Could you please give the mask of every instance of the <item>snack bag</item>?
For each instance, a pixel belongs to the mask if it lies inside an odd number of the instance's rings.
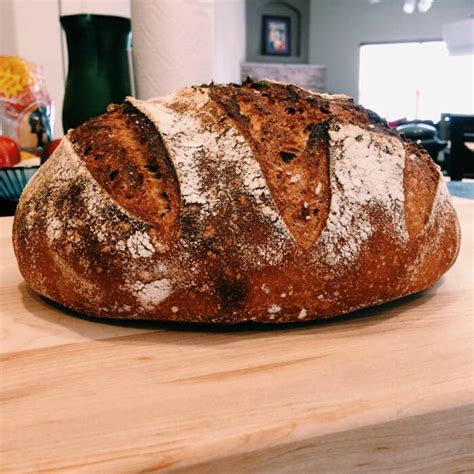
[[[52,139],[53,105],[45,86],[44,79],[41,68],[18,57],[0,55],[0,135],[8,136],[20,145],[21,149],[39,155]]]

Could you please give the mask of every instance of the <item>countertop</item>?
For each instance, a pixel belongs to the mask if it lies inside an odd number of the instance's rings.
[[[387,470],[401,472],[455,472],[473,469],[474,383],[474,258],[474,201],[454,198],[462,226],[462,248],[456,264],[434,287],[422,293],[330,322],[308,323],[278,328],[247,326],[229,329],[211,329],[165,324],[113,324],[82,318],[41,298],[29,290],[18,271],[11,244],[11,217],[0,218],[0,310],[1,314],[0,459],[2,472],[177,472],[234,473],[358,472]]]

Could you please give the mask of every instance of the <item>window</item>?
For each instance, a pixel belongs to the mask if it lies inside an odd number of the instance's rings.
[[[415,119],[439,121],[442,113],[474,114],[474,56],[449,56],[445,43],[440,40],[430,42],[419,42],[363,45],[360,49],[359,97],[360,103],[390,121],[406,118],[410,120]]]

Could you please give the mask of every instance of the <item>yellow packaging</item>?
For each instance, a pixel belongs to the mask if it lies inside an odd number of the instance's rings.
[[[46,88],[41,68],[18,57],[0,55],[0,134],[11,138],[17,142],[22,149],[41,154],[42,150],[52,138],[53,110],[52,102]]]

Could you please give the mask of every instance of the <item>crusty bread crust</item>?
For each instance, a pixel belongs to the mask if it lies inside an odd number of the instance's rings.
[[[26,281],[37,292],[65,306],[89,315],[103,317],[222,323],[236,323],[245,321],[282,322],[327,318],[388,301],[428,288],[454,263],[459,247],[459,225],[440,171],[421,147],[401,139],[378,116],[355,104],[349,97],[311,93],[295,86],[266,81],[248,81],[242,85],[208,85],[186,88],[171,96],[145,101],[131,99],[69,132],[58,149],[25,188],[15,216],[13,240],[19,267]]]

